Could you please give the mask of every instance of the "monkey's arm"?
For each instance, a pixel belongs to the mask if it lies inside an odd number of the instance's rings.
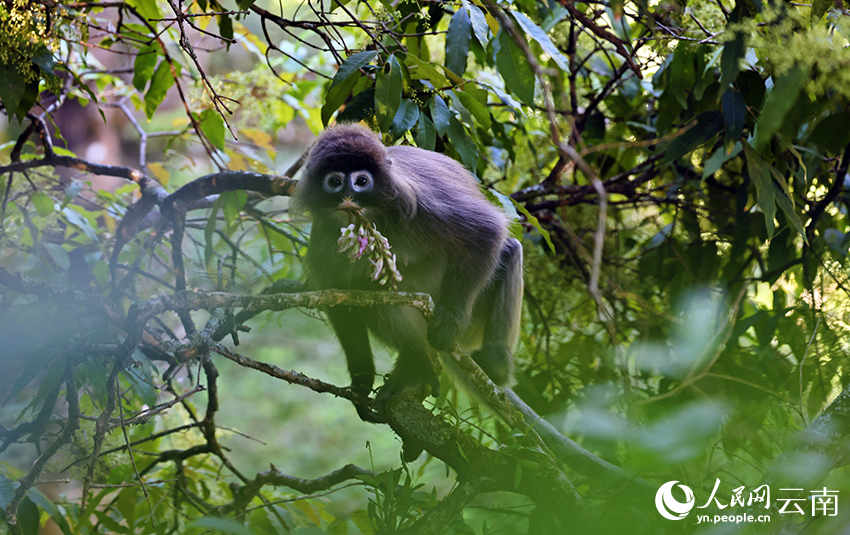
[[[337,306],[327,309],[327,315],[345,353],[349,372],[352,382],[352,389],[357,393],[366,397],[370,394],[374,381],[375,372],[374,361],[363,312],[361,309]],[[361,419],[370,422],[378,422],[382,421],[371,409],[361,404],[355,403],[355,407]]]

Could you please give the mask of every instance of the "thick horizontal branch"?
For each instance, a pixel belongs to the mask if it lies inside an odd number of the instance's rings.
[[[419,310],[428,317],[432,314],[433,302],[428,294],[403,292],[340,290],[331,289],[327,290],[295,293],[283,293],[267,295],[251,295],[214,292],[181,291],[172,296],[163,297],[137,304],[138,317],[144,321],[156,315],[167,311],[208,310],[219,308],[242,308],[247,311],[279,311],[298,307],[311,309],[336,306],[354,306],[367,307],[379,305],[408,306]]]

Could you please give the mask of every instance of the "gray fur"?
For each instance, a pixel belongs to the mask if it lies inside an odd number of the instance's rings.
[[[311,212],[314,222],[306,261],[313,288],[378,289],[378,284],[370,280],[369,263],[364,260],[353,263],[337,250],[341,227],[348,225],[347,218],[335,208],[348,196],[363,209],[363,213],[389,241],[403,277],[398,290],[430,293],[437,305],[434,319],[429,327],[418,311],[403,307],[329,308],[329,316],[346,354],[354,389],[368,395],[373,384],[374,366],[366,329],[382,342],[400,351],[394,369],[378,396],[379,403],[401,389],[420,384],[430,384],[435,393],[439,383],[431,363],[435,349],[444,350],[457,338],[472,354],[494,381],[504,385],[510,380],[511,352],[517,342],[522,291],[522,252],[518,241],[507,236],[507,216],[483,196],[474,177],[461,164],[441,154],[407,146],[384,147],[374,133],[359,124],[329,127],[316,142],[307,161],[305,175],[296,189],[296,207]],[[374,178],[374,190],[360,194],[345,188],[336,194],[322,190],[322,181],[329,171],[349,173],[366,169]],[[378,421],[377,415],[363,406],[357,409],[363,420]]]

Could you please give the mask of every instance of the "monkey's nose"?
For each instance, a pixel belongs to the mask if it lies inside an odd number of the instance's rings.
[[[350,198],[346,198],[337,206],[336,210],[340,211],[351,212],[358,212],[362,209],[359,205]]]

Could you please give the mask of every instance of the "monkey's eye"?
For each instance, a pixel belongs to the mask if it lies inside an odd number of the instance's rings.
[[[362,192],[371,190],[373,185],[373,179],[370,173],[364,170],[365,171],[358,171],[352,174],[352,189],[357,192]]]
[[[324,188],[327,192],[332,193],[336,193],[342,190],[344,183],[344,174],[337,172],[329,172],[325,177],[323,183]]]

